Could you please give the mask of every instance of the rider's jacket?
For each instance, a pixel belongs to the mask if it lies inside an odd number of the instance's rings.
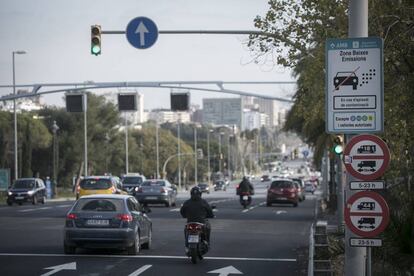
[[[182,217],[187,218],[187,222],[196,222],[205,223],[206,218],[213,218],[214,216],[212,209],[208,203],[204,199],[200,198],[196,198],[194,199],[190,199],[184,202],[184,203],[180,210]]]

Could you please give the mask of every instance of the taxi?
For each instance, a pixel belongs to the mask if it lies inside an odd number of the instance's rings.
[[[86,195],[101,194],[127,194],[122,188],[122,183],[119,177],[113,176],[87,176],[81,180],[80,184],[76,187],[76,199]]]

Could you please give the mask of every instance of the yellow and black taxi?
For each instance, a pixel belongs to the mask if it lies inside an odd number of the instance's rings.
[[[82,179],[76,189],[76,197],[77,199],[81,197],[86,195],[99,194],[127,194],[122,188],[122,183],[119,177],[114,176],[110,176],[104,175],[106,176],[88,176]]]

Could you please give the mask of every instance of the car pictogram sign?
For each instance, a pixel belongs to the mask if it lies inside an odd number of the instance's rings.
[[[359,135],[352,138],[346,146],[344,153],[344,161],[347,172],[358,179],[367,181],[376,179],[382,176],[389,165],[390,157],[389,150],[385,142],[375,135]]]
[[[350,197],[347,202],[344,213],[345,222],[349,229],[355,234],[367,238],[376,236],[383,232],[389,221],[389,209],[387,204],[383,197],[377,193],[370,191],[361,191]]]

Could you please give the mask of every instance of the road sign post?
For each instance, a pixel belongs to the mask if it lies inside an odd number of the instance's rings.
[[[146,49],[154,45],[157,40],[158,36],[158,29],[155,23],[150,19],[146,17],[136,17],[129,22],[125,31],[127,39],[132,46],[139,49]]]

